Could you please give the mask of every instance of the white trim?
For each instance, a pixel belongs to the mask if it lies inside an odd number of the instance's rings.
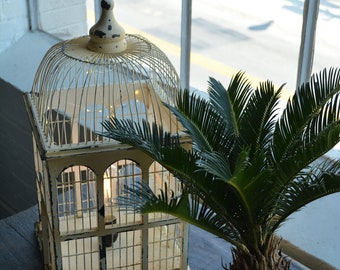
[[[181,50],[180,73],[181,89],[190,89],[190,61],[191,39],[191,32],[192,10],[192,0],[182,0],[182,6],[181,29]]]
[[[29,29],[30,31],[34,31],[38,30],[38,0],[27,0],[28,16],[29,22]]]
[[[313,63],[315,42],[315,37],[317,20],[319,9],[320,0],[305,0],[303,17],[303,21],[301,37],[301,43],[300,47],[298,67],[297,82],[297,87],[304,83],[308,81],[311,75]]]

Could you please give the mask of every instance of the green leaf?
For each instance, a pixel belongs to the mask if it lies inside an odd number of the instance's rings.
[[[313,75],[309,82],[297,89],[296,93],[294,95],[289,101],[280,119],[277,123],[274,136],[273,149],[273,154],[276,161],[289,157],[294,151],[296,147],[303,142],[305,132],[307,127],[312,125],[312,122],[321,122],[319,127],[325,127],[329,121],[329,120],[322,112],[329,109],[335,117],[330,118],[332,119],[337,118],[339,122],[340,111],[339,106],[340,76],[340,70],[336,69],[330,69],[329,72],[325,70],[318,75]],[[315,133],[310,133],[311,137],[318,135],[317,129]],[[330,150],[326,146],[324,150],[325,151]],[[310,129],[307,131],[314,131]]]
[[[293,181],[286,185],[279,195],[275,206],[272,210],[274,221],[272,222],[273,230],[276,230],[286,219],[290,215],[309,203],[323,197],[340,191],[340,160],[335,161],[331,160],[326,160],[322,162],[316,162],[297,175]]]

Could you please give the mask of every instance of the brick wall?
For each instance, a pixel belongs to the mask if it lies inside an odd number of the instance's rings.
[[[0,53],[4,50],[23,36],[29,29],[28,19],[27,4],[27,0],[1,0],[0,3]]]
[[[39,0],[39,27],[45,31],[54,35],[62,39],[68,39],[79,36],[86,35],[87,33],[86,8],[86,1],[82,0]]]
[[[83,0],[5,0],[0,0],[0,53],[17,41],[26,33],[29,31],[28,1],[37,1],[38,10],[36,11],[38,28],[62,39],[69,39],[78,36],[87,35],[86,2]]]

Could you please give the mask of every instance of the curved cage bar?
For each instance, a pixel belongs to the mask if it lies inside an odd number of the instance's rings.
[[[151,123],[156,122],[162,124],[168,132],[178,132],[178,123],[162,102],[173,104],[179,87],[179,78],[174,68],[164,53],[151,43],[142,37],[134,35],[126,35],[127,49],[119,53],[101,53],[90,51],[87,47],[90,37],[87,36],[59,43],[54,46],[47,52],[38,69],[33,85],[31,95],[31,102],[34,106],[36,117],[40,125],[40,132],[44,139],[46,148],[60,148],[66,145],[82,145],[103,143],[110,140],[96,134],[103,131],[102,122],[111,116],[139,122],[143,119]]]

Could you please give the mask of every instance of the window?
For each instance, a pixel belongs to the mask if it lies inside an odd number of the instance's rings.
[[[63,171],[59,176],[57,180],[58,202],[58,213],[59,217],[67,216],[72,215],[76,215],[79,217],[84,214],[88,214],[93,211],[96,211],[96,197],[95,174],[89,169],[83,166],[73,166]]]
[[[129,211],[125,209],[120,209],[116,207],[115,202],[118,196],[124,193],[126,185],[127,186],[131,187],[135,184],[141,181],[141,170],[137,163],[131,160],[126,159],[122,159],[114,163],[107,168],[104,174],[104,188],[103,192],[105,208],[105,221],[108,226],[115,224],[122,224],[132,222],[137,222],[142,219],[139,214]]]

